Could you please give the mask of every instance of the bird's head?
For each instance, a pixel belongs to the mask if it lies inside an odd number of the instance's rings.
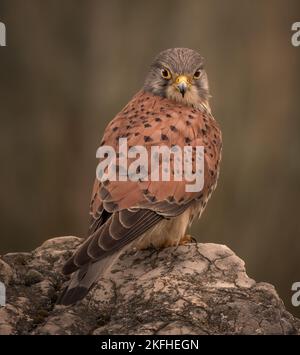
[[[158,55],[152,64],[144,85],[144,90],[163,97],[191,106],[208,105],[209,93],[209,88],[207,76],[204,67],[203,58],[195,50],[184,48],[173,48],[165,50]]]

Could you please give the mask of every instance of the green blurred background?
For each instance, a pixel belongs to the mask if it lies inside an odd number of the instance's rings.
[[[199,241],[226,244],[245,260],[249,275],[259,281],[268,281],[274,285],[292,313],[300,315],[300,310],[291,306],[291,284],[300,280],[300,218],[299,211],[300,189],[300,163],[298,155],[300,150],[300,79],[300,47],[296,48],[291,45],[291,24],[300,20],[300,0],[263,1],[219,0],[202,1],[184,0],[163,1],[29,0],[0,0],[0,21],[5,23],[7,30],[7,47],[0,47],[0,156],[1,162],[0,187],[1,230],[0,253],[31,250],[49,237],[68,235],[84,236],[87,230],[89,201],[97,163],[95,154],[105,126],[142,85],[149,66],[154,56],[165,48],[183,46],[198,50],[206,59],[211,88],[213,113],[223,129],[224,150],[219,185],[200,222],[194,225],[193,230]]]

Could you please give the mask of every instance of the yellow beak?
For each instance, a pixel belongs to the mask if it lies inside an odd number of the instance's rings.
[[[185,75],[181,75],[176,78],[175,83],[177,89],[181,94],[183,98],[187,90],[190,85],[189,79]]]

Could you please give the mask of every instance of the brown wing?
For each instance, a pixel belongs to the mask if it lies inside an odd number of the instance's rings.
[[[186,192],[186,180],[174,181],[174,171],[171,170],[171,181],[108,181],[101,183],[96,179],[92,193],[90,235],[65,266],[64,273],[70,273],[89,262],[98,260],[119,249],[142,234],[154,225],[164,218],[172,218],[184,212],[189,206],[197,201],[204,206],[216,184],[218,173],[221,150],[221,133],[215,121],[209,112],[204,109],[198,110],[140,91],[107,127],[101,144],[110,145],[118,151],[119,138],[126,137],[128,141],[128,148],[140,145],[146,147],[149,154],[152,145],[160,146],[165,145],[169,147],[176,145],[182,147],[187,146],[205,146],[204,163],[204,188],[199,192]],[[116,162],[117,168],[119,165],[119,157]],[[150,164],[148,170],[150,175]]]

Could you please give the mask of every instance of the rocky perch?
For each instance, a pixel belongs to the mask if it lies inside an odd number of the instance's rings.
[[[272,285],[265,283],[257,283],[248,277],[245,271],[244,262],[227,247],[222,245],[193,243],[175,248],[167,248],[160,251],[150,250],[125,253],[113,267],[110,275],[105,279],[101,279],[84,300],[72,307],[55,306],[56,299],[67,279],[61,275],[62,265],[80,243],[81,239],[74,237],[61,237],[48,240],[31,253],[11,253],[0,257],[0,279],[6,286],[6,306],[0,308],[0,334],[164,334],[299,334],[300,322],[285,310],[283,303]]]

